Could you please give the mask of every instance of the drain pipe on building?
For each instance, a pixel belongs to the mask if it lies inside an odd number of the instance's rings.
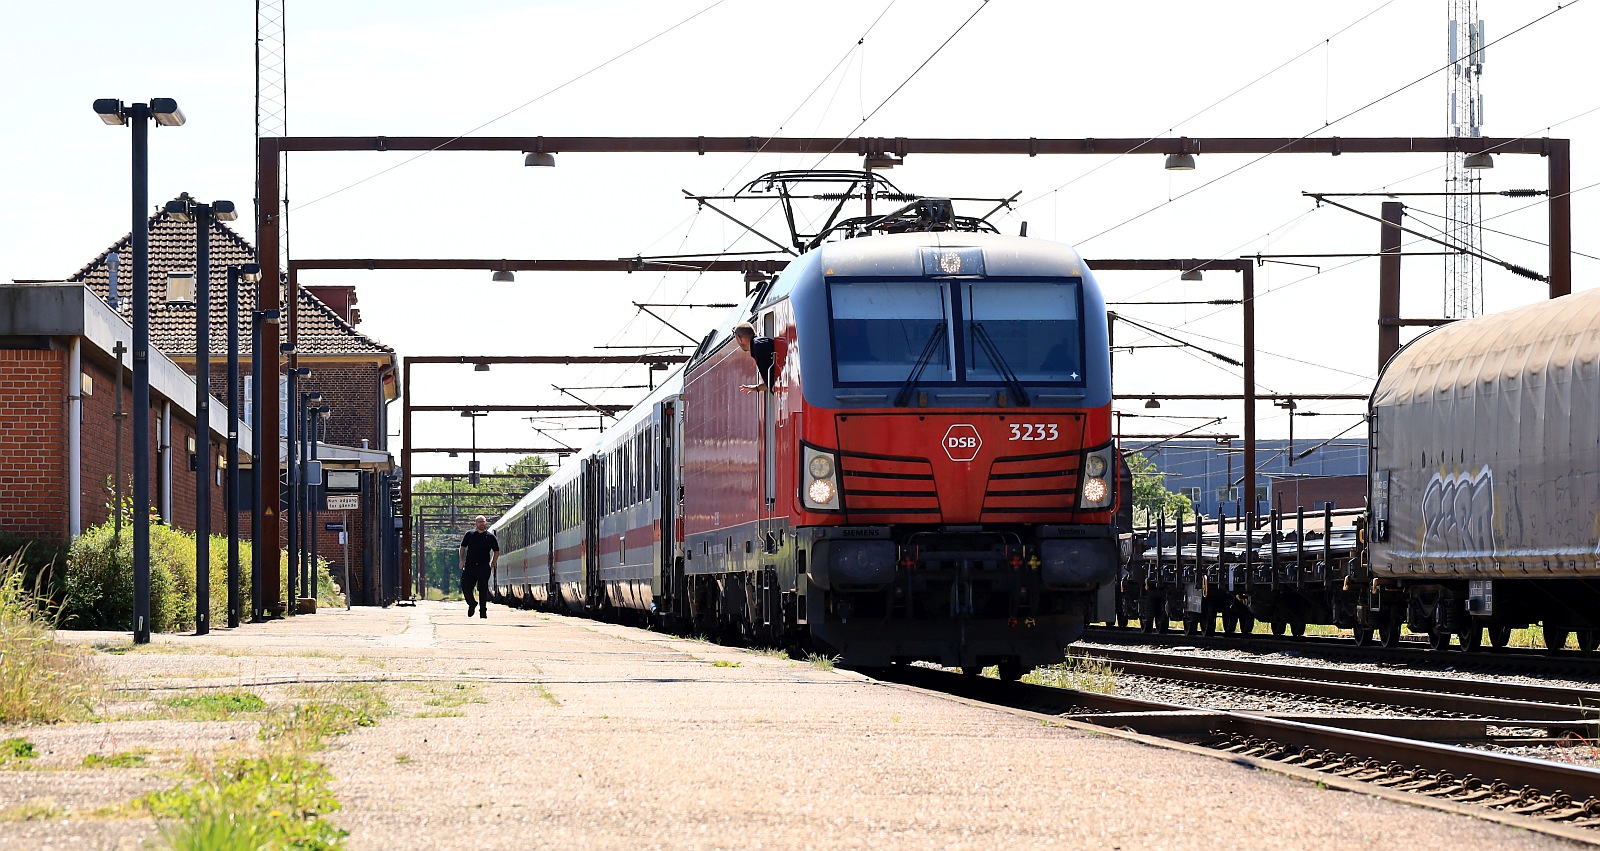
[[[82,392],[81,337],[72,337],[69,348],[68,383],[69,414],[68,425],[68,472],[67,476],[69,524],[69,539],[74,539],[81,534],[81,440]]]

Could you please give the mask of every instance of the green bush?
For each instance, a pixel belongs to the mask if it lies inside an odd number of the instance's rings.
[[[63,569],[66,563],[68,544],[62,541],[39,539],[0,529],[0,560],[17,557],[22,569],[24,585],[52,597],[59,595]]]
[[[133,626],[132,529],[126,521],[119,537],[114,534],[114,525],[108,522],[88,529],[72,543],[63,584],[61,626],[76,629],[130,630]],[[195,535],[153,522],[150,527],[151,628],[158,633],[193,629],[196,609]],[[227,623],[227,538],[213,535],[210,539],[209,565],[210,593],[210,621],[214,626]],[[241,598],[248,596],[248,573],[252,555],[249,541],[240,540]]]

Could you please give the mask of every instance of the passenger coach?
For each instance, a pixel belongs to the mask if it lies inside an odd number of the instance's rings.
[[[1117,500],[1105,307],[1094,278],[1075,251],[1058,243],[989,233],[938,230],[866,236],[826,244],[798,258],[708,334],[685,367],[494,526],[508,546],[495,587],[500,595],[570,610],[633,616],[695,632],[818,647],[858,666],[927,660],[972,671],[991,664],[1011,679],[1036,665],[1057,662],[1088,620],[1107,617],[1119,558],[1113,516]],[[731,330],[745,320],[776,341],[776,379],[770,392],[740,393],[740,385],[759,381],[752,358],[733,343]]]

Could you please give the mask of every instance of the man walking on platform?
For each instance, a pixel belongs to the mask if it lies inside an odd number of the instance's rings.
[[[487,617],[488,589],[489,578],[498,561],[500,546],[495,535],[488,531],[488,519],[480,514],[474,521],[475,529],[464,536],[460,546],[461,587],[468,605],[468,617],[472,616],[476,609],[482,619]]]

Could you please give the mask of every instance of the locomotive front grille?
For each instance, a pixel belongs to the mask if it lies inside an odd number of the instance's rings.
[[[850,515],[909,515],[938,516],[941,512],[933,468],[928,459],[855,454],[840,453],[841,485],[845,512]]]
[[[1016,456],[997,459],[990,469],[982,510],[985,520],[998,521],[1024,519],[1017,515],[1061,515],[1074,509],[1078,492],[1080,455],[1077,451],[1033,456]]]

